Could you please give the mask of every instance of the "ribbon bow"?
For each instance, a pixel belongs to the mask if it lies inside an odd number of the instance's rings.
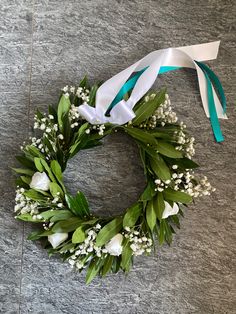
[[[92,124],[99,124],[109,122],[113,124],[121,125],[133,119],[135,115],[133,108],[138,101],[145,95],[154,83],[158,75],[170,71],[182,68],[192,68],[196,70],[203,107],[206,115],[210,120],[216,141],[220,142],[224,140],[220,127],[219,118],[226,119],[226,101],[223,89],[219,80],[212,70],[200,61],[212,60],[217,58],[220,41],[216,42],[208,43],[197,45],[174,48],[170,48],[153,51],[143,58],[103,83],[98,89],[96,95],[96,103],[95,108],[85,103],[78,107],[78,111],[86,120]],[[130,97],[126,101],[122,98],[129,90],[132,90]],[[215,89],[217,90],[220,100],[217,95]]]

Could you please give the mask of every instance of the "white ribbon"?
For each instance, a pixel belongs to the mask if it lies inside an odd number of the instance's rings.
[[[96,104],[94,108],[85,103],[78,107],[78,111],[86,120],[92,124],[99,124],[108,122],[120,125],[132,120],[135,116],[134,110],[132,110],[135,105],[148,91],[154,83],[158,75],[161,66],[170,66],[191,68],[196,69],[197,73],[202,102],[207,118],[209,115],[207,93],[207,85],[205,76],[202,70],[194,60],[199,61],[204,61],[216,59],[217,57],[220,41],[215,42],[183,47],[162,49],[152,52],[126,69],[117,74],[102,84],[97,91],[96,98]],[[148,67],[142,74],[137,81],[128,100],[122,100],[114,106],[110,113],[109,117],[105,116],[106,111],[118,93],[121,88],[129,78],[133,72],[140,71],[146,67]],[[217,114],[219,118],[227,118],[223,111],[223,109],[213,86],[212,87]]]

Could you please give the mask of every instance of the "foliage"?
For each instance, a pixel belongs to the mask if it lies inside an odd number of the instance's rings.
[[[126,125],[118,126],[109,124],[93,126],[79,116],[76,109],[87,98],[89,105],[94,106],[97,86],[90,87],[85,77],[77,89],[66,87],[63,91],[56,107],[49,106],[49,116],[37,111],[35,118],[35,129],[39,129],[42,134],[40,139],[36,139],[22,148],[22,154],[16,157],[21,166],[13,169],[17,175],[16,218],[28,222],[33,222],[39,224],[39,229],[28,236],[30,240],[46,239],[49,254],[59,254],[80,270],[87,267],[86,283],[90,283],[96,275],[104,276],[111,272],[117,272],[120,268],[125,272],[129,271],[134,256],[142,252],[149,254],[150,250],[147,243],[144,249],[137,242],[153,243],[151,239],[157,238],[160,245],[166,242],[171,243],[175,226],[180,227],[179,218],[181,212],[163,219],[166,201],[171,207],[175,203],[179,205],[191,203],[193,195],[187,189],[185,185],[198,186],[197,180],[191,175],[186,179],[191,170],[197,167],[196,163],[191,160],[188,149],[191,141],[187,140],[181,144],[179,139],[180,135],[188,138],[182,124],[168,122],[166,117],[161,119],[159,115],[160,110],[166,103],[168,98],[165,89],[155,94],[149,94],[134,107],[136,117]],[[69,160],[83,149],[88,149],[102,144],[102,138],[116,131],[125,133],[135,141],[139,149],[146,179],[146,187],[135,204],[128,208],[123,215],[116,217],[101,217],[91,214],[90,207],[86,198],[82,191],[78,191],[75,196],[70,195],[63,183],[63,173]],[[51,182],[47,191],[34,188],[30,188],[32,177],[36,172],[45,173]],[[123,234],[122,254],[117,256],[109,254],[106,248],[108,243],[117,234]],[[48,241],[48,237],[57,233],[68,233],[68,238],[53,249]],[[177,185],[176,180],[181,180]]]

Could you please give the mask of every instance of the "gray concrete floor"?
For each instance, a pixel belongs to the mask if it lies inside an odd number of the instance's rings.
[[[236,2],[232,0],[166,1],[144,0],[140,1],[106,0],[82,1],[54,0],[1,0],[0,37],[0,158],[0,192],[1,200],[0,223],[0,313],[48,313],[52,314],[71,313],[204,313],[236,313],[235,290],[235,240],[236,142],[235,81],[235,60],[236,54],[235,37]],[[27,242],[26,235],[32,227],[13,220],[14,195],[13,176],[9,167],[15,165],[14,156],[19,150],[19,144],[31,134],[32,117],[36,106],[46,110],[46,105],[57,102],[59,89],[68,83],[77,83],[86,72],[93,82],[106,79],[151,51],[159,48],[207,42],[222,39],[218,60],[210,63],[222,82],[227,96],[229,121],[221,122],[226,142],[217,145],[213,139],[211,129],[202,109],[195,74],[191,71],[181,71],[164,75],[158,80],[157,87],[167,86],[173,103],[180,117],[186,121],[197,141],[197,160],[217,190],[214,196],[200,200],[187,211],[180,231],[175,235],[173,246],[160,248],[154,256],[136,258],[134,267],[127,277],[122,274],[112,275],[103,280],[97,279],[89,286],[84,285],[84,276],[72,272],[68,266],[55,259],[50,259],[38,244]],[[72,191],[81,188],[88,196],[95,211],[120,211],[134,201],[144,185],[142,173],[135,146],[127,139],[121,136],[114,136],[107,140],[104,147],[81,153],[70,164],[66,172],[66,183]]]

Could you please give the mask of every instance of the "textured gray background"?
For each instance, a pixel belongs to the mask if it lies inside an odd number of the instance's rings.
[[[235,247],[236,156],[236,114],[234,104],[236,54],[235,33],[236,5],[234,0],[193,0],[163,1],[147,0],[138,1],[112,0],[77,1],[61,0],[48,1],[40,0],[1,0],[0,37],[0,192],[1,200],[0,225],[0,313],[47,313],[51,314],[72,313],[218,313],[236,313],[235,290]],[[30,227],[14,220],[13,215],[14,196],[13,177],[9,167],[16,164],[13,155],[19,151],[19,144],[31,134],[32,117],[36,107],[45,108],[47,104],[57,102],[59,89],[68,83],[77,83],[86,72],[93,81],[106,79],[151,51],[160,48],[206,42],[222,39],[218,60],[210,63],[222,81],[227,96],[229,120],[221,123],[226,138],[223,144],[215,144],[210,126],[201,107],[195,74],[191,71],[181,71],[164,75],[158,80],[157,87],[166,85],[178,114],[186,121],[197,141],[197,160],[218,191],[213,196],[199,200],[188,210],[171,247],[163,246],[154,256],[136,258],[134,267],[128,276],[121,274],[111,275],[102,281],[97,278],[88,288],[84,283],[84,275],[74,273],[57,259],[49,259],[39,245],[25,240]],[[118,135],[108,138],[104,147],[81,153],[70,164],[66,172],[66,180],[71,191],[81,188],[88,196],[95,211],[102,213],[120,211],[134,201],[144,186],[144,181],[135,146],[127,138]]]

